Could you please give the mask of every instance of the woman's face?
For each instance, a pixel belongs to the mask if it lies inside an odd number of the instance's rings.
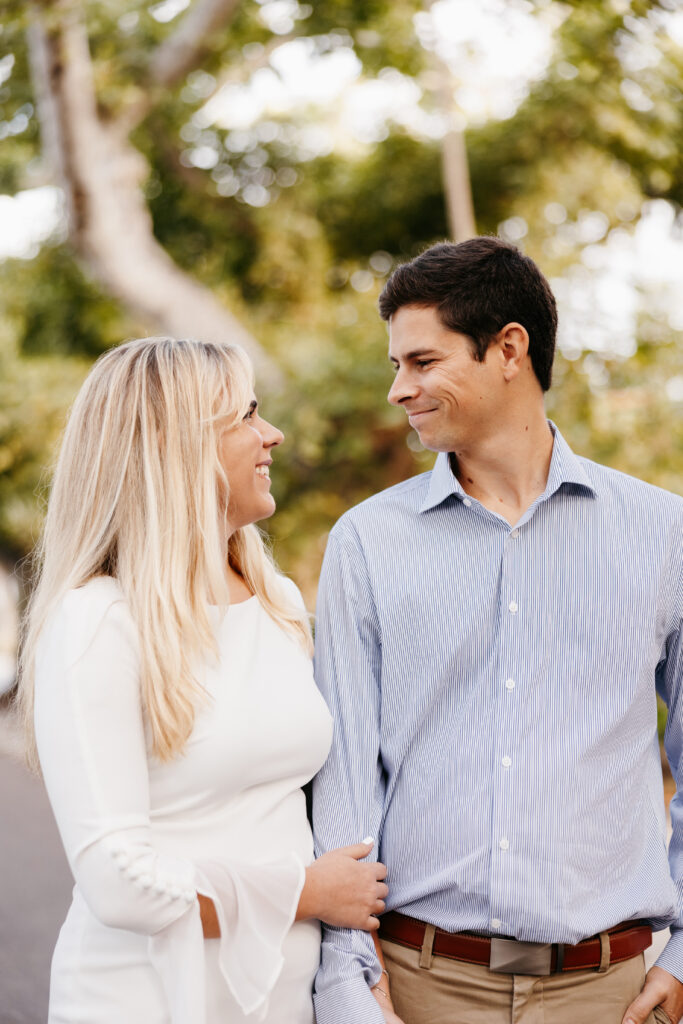
[[[271,516],[275,510],[275,502],[270,493],[269,467],[272,461],[272,449],[283,441],[285,435],[258,415],[257,402],[254,397],[248,412],[239,425],[223,431],[219,436],[218,447],[219,460],[228,480],[229,494],[227,517],[232,532],[245,526]]]

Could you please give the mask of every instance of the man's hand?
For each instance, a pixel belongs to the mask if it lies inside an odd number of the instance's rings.
[[[646,1021],[648,1016],[656,1007],[660,1007],[665,1012],[672,1024],[678,1024],[683,1016],[683,984],[668,972],[654,965],[647,975],[645,984],[640,994],[627,1009],[621,1024],[642,1024]]]
[[[385,982],[383,981],[370,990],[380,1006],[384,1017],[385,1024],[403,1024],[403,1021],[394,1013],[393,1005],[390,994],[388,992],[388,986],[385,991]]]

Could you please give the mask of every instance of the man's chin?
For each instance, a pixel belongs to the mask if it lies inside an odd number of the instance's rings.
[[[436,436],[426,431],[420,432],[416,431],[420,442],[423,448],[436,453],[445,452],[451,452],[453,449],[453,442]]]

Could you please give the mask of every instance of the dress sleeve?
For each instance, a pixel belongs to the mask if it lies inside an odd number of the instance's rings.
[[[296,856],[270,864],[202,864],[168,855],[156,847],[150,821],[148,754],[140,692],[137,632],[125,602],[97,583],[68,593],[43,633],[37,653],[35,719],[38,750],[45,783],[72,872],[89,909],[102,924],[148,936],[150,958],[160,974],[171,1006],[173,1024],[202,1024],[204,1001],[204,950],[197,891],[214,899],[221,927],[220,964],[227,986],[245,1013],[265,1014],[269,995],[282,966],[281,947],[296,911],[306,869]]]
[[[317,683],[334,718],[334,735],[330,755],[314,781],[313,798],[314,835],[317,855],[357,840],[358,835],[379,837],[384,805],[384,778],[380,760],[380,708],[381,632],[361,544],[353,528],[342,520],[331,533],[321,576],[316,615],[315,674]],[[317,1024],[341,1024],[362,1019],[365,1024],[381,1024],[384,1016],[369,989],[380,980],[381,971],[371,936],[367,932],[323,926],[322,962],[314,985]],[[377,843],[370,856],[377,856]]]

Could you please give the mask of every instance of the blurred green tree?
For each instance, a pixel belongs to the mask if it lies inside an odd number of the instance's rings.
[[[390,381],[384,328],[375,311],[376,296],[394,261],[449,233],[442,142],[389,120],[374,140],[345,142],[321,156],[308,139],[327,114],[316,101],[275,117],[271,112],[241,130],[223,126],[210,109],[220,90],[244,87],[266,73],[275,81],[280,48],[300,39],[310,55],[352,58],[367,80],[416,82],[425,109],[450,123],[449,95],[435,69],[435,47],[415,33],[413,16],[434,6],[413,0],[325,0],[313,5],[255,0],[195,0],[191,3],[113,0],[102,6],[62,0],[55,4],[8,1],[0,42],[0,187],[7,193],[57,180],[65,198],[67,229],[32,259],[1,264],[0,367],[3,371],[2,447],[15,453],[0,459],[0,544],[24,551],[35,531],[38,472],[87,360],[122,338],[145,332],[229,336],[246,344],[257,363],[267,411],[290,435],[274,478],[281,511],[271,524],[281,558],[312,591],[326,532],[334,518],[354,501],[430,464],[399,416],[383,400]],[[512,220],[522,225],[523,244],[550,276],[560,278],[580,263],[586,243],[579,229],[588,212],[601,213],[605,231],[632,231],[647,200],[664,199],[677,209],[683,200],[680,150],[682,50],[667,30],[674,3],[637,0],[585,0],[559,5],[538,0],[524,7],[556,22],[551,60],[512,116],[469,125],[465,134],[478,231],[493,232]],[[548,408],[580,451],[677,489],[683,470],[680,405],[665,396],[664,386],[678,371],[680,336],[647,312],[645,302],[636,355],[629,359],[585,351],[579,338],[574,359],[559,358]],[[19,407],[41,411],[32,431]]]

